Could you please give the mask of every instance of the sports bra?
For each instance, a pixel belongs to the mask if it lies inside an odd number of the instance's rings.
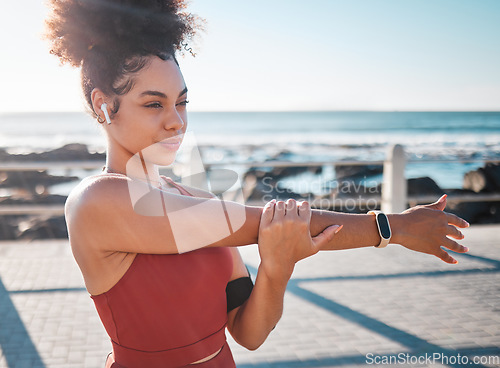
[[[226,344],[225,328],[227,323],[226,298],[226,287],[230,279],[233,267],[231,254],[229,248],[202,248],[181,254],[137,254],[129,268],[118,282],[108,292],[91,296],[104,326],[112,342],[114,362],[110,367],[143,368],[158,368],[181,367],[188,365],[193,368],[197,366],[188,364],[204,358],[221,349],[230,349]],[[225,355],[224,362],[217,363],[221,367],[235,367],[231,353]],[[167,179],[170,185],[175,186],[183,195],[191,195],[188,191]]]

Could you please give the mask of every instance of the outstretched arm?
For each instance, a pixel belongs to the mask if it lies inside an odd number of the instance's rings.
[[[72,244],[77,241],[105,252],[160,253],[178,253],[209,246],[238,246],[257,243],[262,208],[246,206],[233,202],[221,202],[220,200],[185,196],[153,190],[134,206],[131,201],[130,181],[121,177],[100,177],[86,185],[79,186],[70,196],[66,204],[66,217]],[[413,250],[435,255],[452,264],[453,260],[440,246],[459,252],[465,252],[466,248],[447,237],[461,239],[462,235],[456,227],[466,227],[468,223],[454,215],[443,212],[446,202],[445,198],[431,205],[414,207],[401,214],[388,215],[394,235],[392,241]],[[374,216],[322,211],[312,211],[310,232],[314,236],[333,224],[343,225],[345,230],[321,249],[328,250],[356,248],[376,245],[380,242]]]
[[[448,263],[458,263],[444,248],[460,253],[468,252],[468,248],[459,244],[456,240],[460,240],[464,237],[459,228],[465,228],[469,226],[467,222],[455,215],[443,211],[446,206],[446,196],[444,195],[437,201],[431,204],[413,207],[400,214],[388,214],[390,224],[392,232],[391,244],[399,244],[411,250],[433,255]],[[352,249],[379,245],[380,239],[374,215],[364,214],[348,214],[329,211],[313,210],[310,227],[311,235],[315,236],[329,226],[336,224],[343,226],[343,230],[331,240],[322,246],[321,250],[331,250]],[[248,241],[246,235],[257,236],[258,230],[258,222],[254,220],[261,214],[261,208],[247,208],[248,225],[242,231],[244,241]],[[257,243],[257,238],[253,238],[253,243]]]

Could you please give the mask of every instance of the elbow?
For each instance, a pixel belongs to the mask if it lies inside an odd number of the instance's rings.
[[[250,351],[254,351],[258,349],[264,343],[265,339],[261,339],[263,340],[255,341],[250,341],[240,344],[248,350]]]
[[[242,336],[237,339],[233,334],[233,337],[237,343],[247,349],[247,350],[254,351],[256,350],[263,345],[270,333],[274,330],[275,326],[273,328],[259,334],[251,336],[247,333],[244,337]]]
[[[235,341],[241,346],[245,348],[250,351],[254,351],[256,350],[266,341],[268,334],[265,334],[258,336],[247,334],[240,335],[232,333],[232,335]]]
[[[252,351],[254,351],[258,349],[261,345],[257,345],[255,346],[251,346],[247,347],[246,346],[247,350]]]

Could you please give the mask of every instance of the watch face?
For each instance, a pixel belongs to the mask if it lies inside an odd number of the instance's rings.
[[[381,236],[385,239],[389,239],[391,237],[391,233],[387,217],[385,214],[378,214],[377,216],[380,229]]]

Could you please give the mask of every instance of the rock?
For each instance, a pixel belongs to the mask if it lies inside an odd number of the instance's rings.
[[[11,156],[4,148],[0,148],[0,161],[3,162],[8,161]]]
[[[342,181],[336,189],[337,197],[358,197],[360,196],[364,198],[373,196],[378,197],[381,195],[381,185],[375,186],[366,186],[360,183],[356,183],[353,181]]]
[[[67,237],[66,225],[63,219],[50,219],[26,215],[5,215],[0,217],[0,240],[33,239],[62,238]],[[25,198],[8,197],[0,198],[0,205],[31,205],[35,204],[56,205],[58,204],[63,205],[68,197],[59,195],[38,195]]]
[[[294,166],[292,167],[282,167],[258,168],[252,167],[246,172],[243,178],[243,193],[246,201],[256,201],[264,203],[274,198],[280,200],[285,200],[291,198],[298,200],[303,200],[307,198],[311,198],[312,194],[308,193],[296,193],[291,190],[280,185],[280,180],[288,177],[297,175],[308,171],[316,175],[322,173],[322,166],[311,167],[307,166]]]
[[[459,203],[450,201],[444,211],[452,213],[464,219],[472,224],[481,223],[500,223],[500,201],[490,202],[461,202]],[[462,194],[472,195],[476,193],[470,190],[454,189],[446,191],[448,194],[460,196]]]
[[[434,180],[429,177],[420,177],[418,178],[412,178],[407,180],[407,188],[409,196],[414,195],[435,195],[440,196],[445,193]]]
[[[55,217],[43,218],[37,217],[26,220],[19,223],[19,233],[17,239],[29,240],[38,239],[59,239],[68,238],[67,228],[64,216],[53,216]]]
[[[24,215],[5,215],[0,217],[0,240],[14,240],[18,238],[19,232],[19,227],[18,225],[20,221],[28,217]]]
[[[247,173],[244,178],[243,191],[245,201],[266,203],[272,199],[285,200],[292,198],[298,200],[302,200],[307,198],[310,194],[301,195],[279,185],[279,181],[270,176],[266,176],[262,177],[262,172],[256,172],[252,173]]]
[[[4,150],[0,150],[0,159],[5,162],[7,161],[14,162],[41,161],[87,161],[92,160],[105,161],[105,153],[89,153],[87,145],[76,143],[71,144],[68,144],[53,150],[39,153],[17,154],[9,154]]]
[[[479,168],[479,169],[472,171],[466,173],[464,177],[463,184],[463,188],[471,190],[477,193],[485,191],[488,191],[488,185],[486,176],[483,168]]]
[[[489,179],[489,181],[492,185],[494,189],[492,190],[495,192],[500,192],[500,163],[487,163],[485,166],[485,170]]]
[[[12,196],[8,197],[0,198],[0,205],[24,205],[41,204],[45,204],[52,205],[59,204],[63,205],[67,198],[66,196],[56,195],[36,195],[29,198],[21,197],[23,198],[17,198]]]
[[[420,177],[418,178],[411,178],[407,180],[407,192],[408,196],[427,195],[433,195],[440,196],[445,193],[433,179],[429,177]],[[378,184],[376,192],[382,194],[382,184]]]
[[[45,171],[2,171],[0,174],[0,188],[15,188],[20,192],[27,194],[28,193],[36,193],[41,194],[46,192],[46,188],[52,185],[74,181],[80,179],[76,176],[58,176],[50,175]]]
[[[335,165],[336,180],[338,181],[348,179],[353,179],[367,177],[383,173],[383,165],[340,165]]]
[[[463,188],[471,190],[477,193],[489,193],[500,192],[500,164],[487,163],[485,167],[474,170],[466,173],[464,177]]]
[[[280,180],[291,176],[295,176],[305,172],[310,172],[316,175],[320,174],[322,171],[322,166],[292,166],[290,167],[272,167],[263,169],[261,168],[250,168],[245,175],[255,175],[259,178],[262,179],[266,177],[270,178],[275,181],[279,181]]]

